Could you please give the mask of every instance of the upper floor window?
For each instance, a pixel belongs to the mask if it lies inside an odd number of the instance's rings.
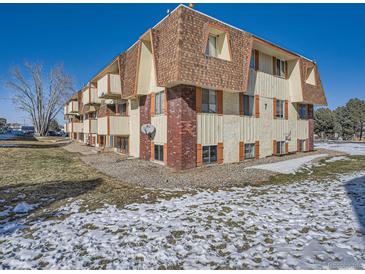
[[[255,57],[256,51],[254,50],[252,50],[251,55],[250,63],[250,67],[251,69],[255,69]]]
[[[125,102],[121,103],[120,102],[117,106],[117,113],[119,113],[119,115],[124,116],[127,114],[127,103]]]
[[[286,77],[286,61],[280,60],[281,59],[276,59],[276,75],[284,78]]]
[[[164,105],[164,91],[162,91],[155,94],[155,114],[158,115],[163,113]]]
[[[230,61],[231,59],[230,45],[229,36],[229,32],[219,26],[215,26],[211,25],[210,27],[209,25],[207,40],[204,51],[206,56],[214,57],[217,58]]]
[[[314,85],[316,84],[315,77],[315,71],[314,67],[307,67],[306,70],[306,83],[309,84]]]
[[[284,100],[276,100],[276,118],[284,118]]]
[[[206,49],[206,55],[214,57],[217,57],[217,37],[215,35],[209,34],[208,39],[208,41]]]
[[[207,113],[216,113],[217,111],[217,98],[216,91],[214,90],[203,89],[202,92],[202,112]]]
[[[302,119],[306,119],[307,117],[307,109],[306,105],[302,104],[299,104],[298,106],[298,110],[299,118]]]
[[[254,105],[254,96],[246,95],[244,95],[243,98],[244,101],[243,104],[244,115],[247,116],[251,116],[253,115]]]

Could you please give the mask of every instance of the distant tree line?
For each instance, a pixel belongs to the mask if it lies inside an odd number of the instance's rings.
[[[332,111],[328,108],[320,108],[315,111],[314,116],[315,123],[314,132],[320,137],[324,139],[337,139],[339,138],[344,140],[357,139],[362,140],[364,135],[365,123],[365,101],[357,98],[353,98],[348,101],[345,106],[338,107]]]

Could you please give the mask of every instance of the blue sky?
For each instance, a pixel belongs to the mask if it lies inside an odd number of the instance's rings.
[[[124,51],[131,45],[149,28],[153,26],[166,15],[166,10],[175,8],[176,4],[28,4],[0,4],[0,78],[1,84],[8,78],[11,67],[26,61],[38,61],[43,63],[46,69],[57,63],[63,63],[66,71],[74,76],[75,88],[79,88],[116,55]],[[264,38],[317,61],[330,108],[332,109],[347,102],[352,97],[365,98],[365,48],[365,4],[359,4],[224,4],[196,4],[196,9],[232,25]],[[27,115],[16,110],[8,99],[12,94],[1,85],[0,90],[0,117],[5,117],[11,122],[23,122]],[[59,114],[59,123],[64,121]]]

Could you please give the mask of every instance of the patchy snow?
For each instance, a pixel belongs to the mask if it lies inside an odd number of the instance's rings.
[[[22,214],[23,213],[27,213],[32,210],[36,208],[39,205],[37,204],[31,204],[31,205],[25,202],[20,202],[22,203],[19,203],[14,207],[13,212]]]
[[[32,221],[27,229],[14,229],[7,233],[0,233],[0,269],[22,269],[35,268],[58,269],[92,269],[96,268],[119,269],[152,269],[172,267],[176,268],[197,269],[232,268],[269,269],[320,269],[345,267],[365,268],[365,260],[364,235],[361,230],[365,225],[365,171],[351,176],[344,176],[340,179],[324,182],[303,181],[288,185],[268,185],[261,187],[235,188],[217,191],[201,191],[194,195],[187,194],[181,197],[168,200],[161,200],[154,204],[131,204],[121,210],[110,204],[94,211],[80,212],[80,201],[73,202],[54,213],[62,218]],[[18,227],[22,224],[13,224]]]
[[[349,160],[351,159],[345,156],[335,156],[337,157],[333,157],[329,159],[325,160],[325,162],[334,162],[344,160]]]
[[[311,155],[284,161],[274,163],[258,165],[254,166],[247,167],[246,169],[262,169],[280,173],[287,174],[293,174],[301,168],[307,166],[305,167],[309,167],[311,161],[317,158],[327,156],[327,154],[318,154],[314,155]]]
[[[365,143],[315,143],[315,148],[320,148],[332,150],[342,152],[347,153],[351,155],[365,155]]]

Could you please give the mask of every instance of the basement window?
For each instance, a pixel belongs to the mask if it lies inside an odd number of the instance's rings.
[[[204,164],[208,164],[217,162],[217,146],[203,146],[203,162]]]
[[[245,155],[244,153],[245,159],[251,159],[255,158],[255,144],[253,143],[249,144],[245,144]]]
[[[299,146],[298,150],[301,152],[304,152],[305,150],[305,140],[299,140]]]
[[[277,151],[276,151],[278,155],[286,154],[285,153],[285,141],[278,141],[277,144]]]
[[[164,161],[163,156],[164,152],[163,149],[163,145],[154,145],[154,159],[157,161]]]

